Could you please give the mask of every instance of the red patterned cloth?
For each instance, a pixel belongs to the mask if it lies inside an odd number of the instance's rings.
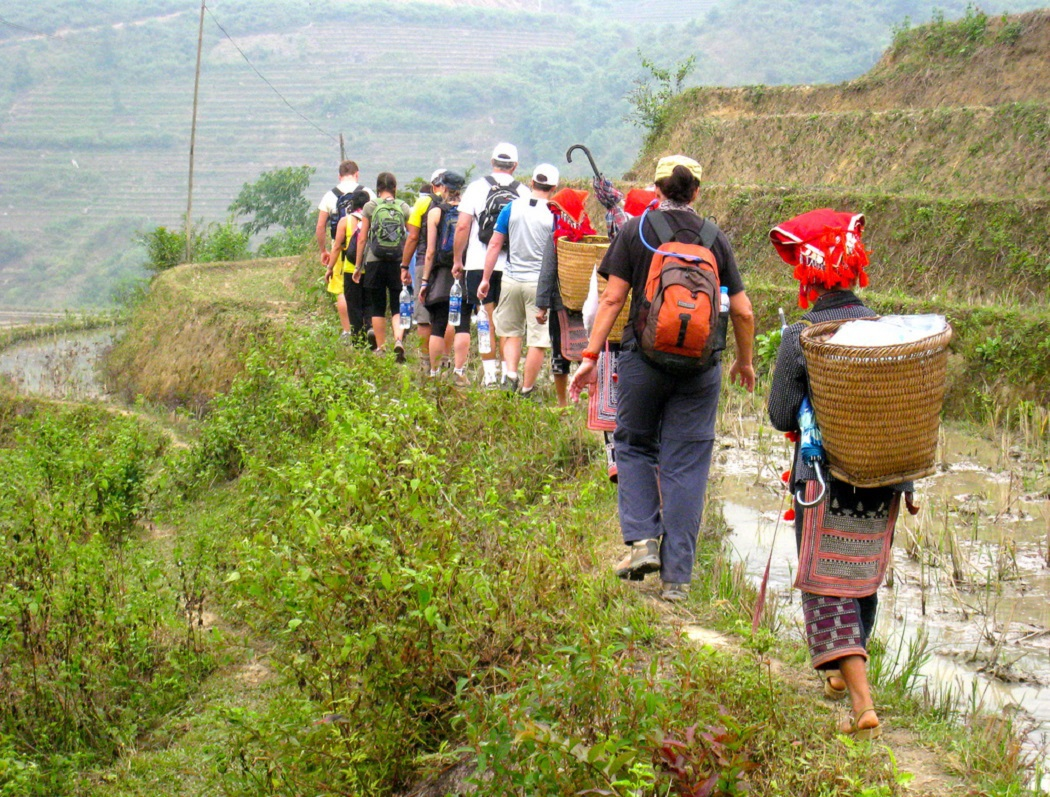
[[[551,210],[555,217],[554,240],[564,237],[573,242],[578,241],[584,236],[597,234],[596,233],[585,210],[585,204],[589,195],[587,191],[565,188],[552,196],[549,205]]]
[[[794,278],[799,281],[799,306],[804,309],[817,297],[815,287],[822,287],[826,289],[849,288],[857,281],[862,288],[868,285],[868,277],[864,270],[870,262],[862,241],[862,236],[865,220],[863,215],[823,208],[804,213],[773,228],[769,233],[772,244],[782,259],[794,268]]]

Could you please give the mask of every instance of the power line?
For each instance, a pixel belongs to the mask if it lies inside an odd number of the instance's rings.
[[[0,16],[0,24],[31,34],[61,41],[64,41],[61,37],[51,34],[26,27],[10,21]]]
[[[230,35],[217,19],[210,9],[206,7],[206,11],[216,25],[222,32],[249,66],[257,75],[281,100],[291,110],[314,129],[338,144],[338,138],[321,128],[292,105],[278,90],[252,63]]]

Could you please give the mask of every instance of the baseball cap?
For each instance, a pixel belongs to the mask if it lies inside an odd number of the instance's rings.
[[[558,185],[559,176],[559,172],[557,168],[551,164],[546,163],[542,163],[535,167],[533,174],[533,181],[541,185],[554,186]]]
[[[444,169],[437,169],[432,174],[429,182],[432,184],[437,184],[439,177],[447,171]]]
[[[691,158],[683,155],[674,155],[661,158],[657,164],[654,180],[658,180],[670,177],[677,166],[684,166],[698,181],[702,179],[702,169],[699,163]]]
[[[465,184],[465,178],[460,174],[449,171],[443,170],[435,184],[442,185],[455,191],[461,190]]]
[[[516,147],[510,143],[502,142],[497,145],[493,150],[491,159],[495,161],[513,163],[518,163],[518,152]]]

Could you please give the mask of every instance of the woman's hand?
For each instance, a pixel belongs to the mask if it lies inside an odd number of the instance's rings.
[[[326,270],[324,280],[326,284],[330,283],[333,277],[334,272],[333,268],[330,264]]]
[[[596,361],[585,358],[575,373],[569,387],[569,396],[573,402],[578,402],[581,394],[585,389],[597,383],[597,365]]]
[[[538,324],[543,324],[547,323],[548,317],[548,310],[545,308],[541,309],[537,309],[535,317]]]
[[[362,269],[358,268],[354,271],[352,279],[354,283],[360,284],[362,275]]]
[[[412,284],[411,273],[409,269],[403,268],[400,273],[401,275],[401,280],[402,284],[411,288]]]
[[[419,287],[417,294],[417,298],[420,303],[425,304],[426,302],[426,296],[428,289],[428,285],[424,283]]]
[[[452,272],[454,279],[459,280],[463,277],[464,271],[462,264],[455,264],[452,268]]]

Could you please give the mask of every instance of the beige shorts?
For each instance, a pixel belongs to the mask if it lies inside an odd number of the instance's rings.
[[[525,338],[526,347],[551,348],[551,343],[548,324],[540,324],[536,319],[537,308],[536,303],[537,283],[517,282],[503,273],[500,299],[495,311],[494,320],[497,333],[500,337],[516,337]]]

